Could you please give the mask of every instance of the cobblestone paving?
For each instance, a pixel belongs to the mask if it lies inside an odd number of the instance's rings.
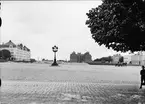
[[[70,65],[68,64],[61,65],[58,67],[51,67],[47,64],[34,64],[14,63],[1,63],[0,66],[1,73],[2,83],[0,94],[0,104],[145,104],[145,86],[141,91],[139,88],[140,74],[139,76],[140,67],[134,67],[130,66],[126,67],[104,66],[92,66],[85,64]]]
[[[138,85],[130,84],[123,84],[95,83],[86,83],[66,82],[43,82],[25,81],[4,81],[2,82],[1,91],[1,96],[0,100],[1,102],[0,104],[145,104],[145,90],[140,90],[138,89]]]

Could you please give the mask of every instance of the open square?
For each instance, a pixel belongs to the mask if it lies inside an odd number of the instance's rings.
[[[140,74],[139,76],[140,66],[128,66],[122,67],[94,65],[71,63],[62,64],[58,67],[52,67],[48,64],[40,64],[8,63],[1,63],[1,75],[2,79],[1,94],[1,103],[12,104],[95,104],[133,104],[145,103],[145,94],[144,85],[142,90],[139,89],[140,81]]]

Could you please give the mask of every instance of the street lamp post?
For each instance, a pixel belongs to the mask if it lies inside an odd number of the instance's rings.
[[[51,66],[58,66],[57,62],[56,61],[56,52],[58,51],[58,47],[55,45],[56,46],[52,47],[52,49],[54,53],[54,61]]]

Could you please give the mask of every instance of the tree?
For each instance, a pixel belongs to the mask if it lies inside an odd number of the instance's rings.
[[[42,60],[43,61],[45,61],[44,57]]]
[[[37,61],[34,59],[30,59],[31,64],[32,63]]]
[[[125,52],[129,51],[133,52],[138,51],[145,50],[145,0],[102,0],[103,3],[97,7],[96,8],[92,8],[86,15],[88,16],[88,21],[87,19],[86,24],[90,29],[92,36],[93,39],[100,45],[105,45],[108,49],[111,48],[117,51]]]
[[[119,60],[119,62],[122,62],[120,63],[124,62],[124,58],[122,57],[120,57]]]
[[[106,57],[104,57],[95,59],[94,61],[98,61],[105,62],[111,62],[112,61],[112,57],[110,56]]]
[[[0,51],[0,58],[2,58],[2,51]]]
[[[111,56],[107,56],[109,57],[102,57],[101,59],[106,62],[111,62],[112,60]]]
[[[6,49],[2,50],[2,55],[3,59],[10,59],[11,55],[10,51],[8,50],[4,50]]]
[[[2,24],[2,20],[0,16],[0,28]]]

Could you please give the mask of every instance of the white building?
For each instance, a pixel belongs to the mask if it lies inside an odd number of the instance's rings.
[[[140,55],[140,61],[141,63],[139,64],[144,65],[145,65],[145,52],[141,52],[137,53]]]
[[[0,50],[4,50],[5,49],[10,51],[11,55],[11,59],[15,60],[16,61],[30,61],[31,55],[30,49],[29,49],[25,46],[22,45],[24,44],[17,44],[19,45],[14,44],[10,39],[10,41],[4,44],[0,45]]]
[[[139,52],[131,56],[131,63],[134,64],[141,65],[145,65],[145,52]]]
[[[124,55],[123,58],[124,58],[124,62],[128,64],[131,62],[131,55]]]
[[[113,63],[118,63],[120,58],[123,57],[119,54],[116,54],[112,56],[112,59]]]

